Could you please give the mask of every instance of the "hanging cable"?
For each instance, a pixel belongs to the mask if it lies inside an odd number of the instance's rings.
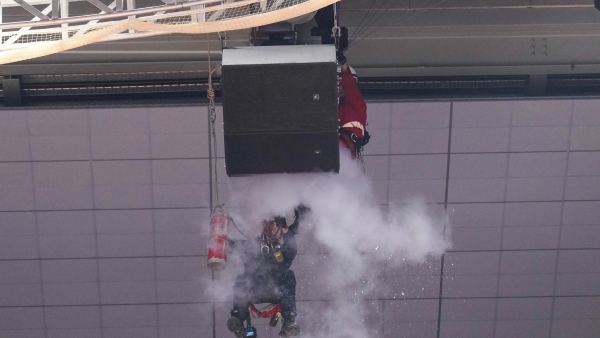
[[[405,19],[401,20],[392,26],[388,27],[387,28],[387,29],[400,26],[400,25],[417,16],[422,14],[427,11],[447,1],[448,0],[442,0],[429,7],[421,9],[416,13],[410,16]],[[350,44],[348,48],[352,47],[364,40],[372,36],[383,28],[382,26],[379,26],[364,36]],[[424,4],[424,5],[432,1],[433,0],[427,0]]]
[[[237,230],[240,234],[248,240],[250,240],[250,237],[248,236],[243,232],[241,230],[237,225],[233,219],[232,217],[227,218],[230,220],[233,225]]]
[[[359,161],[362,171],[366,173],[367,169],[366,167],[366,163],[363,156],[362,151],[358,151],[360,152],[357,152],[357,160]]]
[[[374,23],[378,22],[385,13],[393,6],[394,2],[393,2],[384,10],[383,10],[385,6],[389,0],[384,0],[378,8],[373,10],[372,8],[369,9],[369,13],[373,12],[371,16],[365,15],[366,21],[363,25],[359,25],[355,31],[353,35],[353,39],[358,39],[373,26]]]
[[[217,151],[216,128],[215,124],[216,118],[215,98],[215,94],[212,82],[212,77],[213,73],[217,70],[217,67],[211,70],[211,56],[209,35],[207,33],[208,70],[209,68],[208,82],[207,97],[209,101],[209,110],[211,126],[211,130],[213,149],[213,153],[210,157],[212,161],[214,154],[214,159],[213,163],[214,167],[215,193],[216,205],[220,205],[219,196],[219,185],[218,178],[217,161],[218,155]]]
[[[212,75],[215,70],[211,70],[211,61],[210,42],[209,34],[206,35],[207,44],[208,62],[208,82],[207,97],[209,100],[209,113],[213,138],[214,162],[215,183],[214,188],[216,192],[216,203],[212,205],[219,206],[218,185],[218,178],[216,162],[217,157],[216,148],[215,122],[216,116],[214,100],[215,96],[213,87],[212,86]],[[214,299],[211,300],[212,306],[213,332],[213,338],[216,338],[216,308]],[[215,283],[215,274],[214,270],[211,270],[211,277],[212,283]],[[212,154],[209,154],[209,159],[213,161]],[[210,213],[214,212],[213,208]],[[212,198],[212,192],[211,190],[211,200]]]
[[[362,24],[367,16],[370,12],[374,5],[378,0],[373,0],[370,7],[369,8],[363,16],[360,21],[353,33],[352,36],[350,36],[349,40],[352,40],[359,30]]]
[[[214,155],[213,168],[214,173],[216,206],[220,206],[219,193],[219,188],[217,164],[218,153],[217,152],[216,125],[216,115],[215,94],[212,82],[212,75],[218,68],[216,67],[211,70],[211,62],[210,41],[207,33],[208,66],[209,70],[207,96],[209,103],[209,110],[211,126],[211,132],[213,148],[210,157],[212,161]],[[243,236],[247,239],[250,239],[245,233],[241,231],[233,219],[234,218],[228,217],[229,220],[242,236]],[[224,39],[219,32],[219,34],[222,45],[223,48],[226,43],[226,32],[224,32]]]
[[[368,18],[366,23],[361,27],[357,30],[357,34],[355,36],[354,42],[362,39],[365,33],[368,34],[369,29],[373,27],[377,23],[378,23],[383,16],[393,7],[394,3],[393,0],[387,8],[385,7],[389,0],[385,0],[378,9],[374,11],[373,15],[369,18]],[[429,1],[431,0],[426,0]]]
[[[356,37],[358,40],[364,34],[369,31],[369,29],[373,27],[373,25],[379,21],[393,6],[394,4],[393,0],[387,8],[386,5],[387,4],[389,0],[385,0],[367,21],[363,27],[357,32]]]

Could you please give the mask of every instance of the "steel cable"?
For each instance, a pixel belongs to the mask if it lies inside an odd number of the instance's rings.
[[[389,28],[397,27],[411,19],[437,6],[447,1],[448,0],[442,0],[427,8],[422,9],[420,10],[416,13],[402,20],[401,20],[396,24],[392,26],[388,27],[385,28],[387,29],[391,29]],[[348,49],[349,49],[354,46],[368,38],[372,36],[383,28],[381,25],[373,30],[369,33],[359,39],[356,40],[349,45]],[[426,4],[428,3],[432,0],[429,0],[424,3]]]

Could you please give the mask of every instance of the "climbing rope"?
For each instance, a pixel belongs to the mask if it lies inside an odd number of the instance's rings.
[[[237,225],[233,218],[230,216],[228,219],[231,223],[236,229],[240,234],[248,240],[250,240],[250,237],[245,234]]]
[[[218,179],[217,160],[218,156],[217,149],[216,128],[215,123],[216,119],[215,94],[212,81],[212,77],[213,73],[217,70],[217,67],[211,70],[211,55],[209,35],[207,33],[208,68],[209,72],[208,78],[208,82],[207,97],[209,101],[209,110],[211,126],[212,143],[213,147],[212,152],[210,158],[213,163],[214,176],[215,188],[214,190],[215,194],[216,205],[220,205],[219,196],[219,184]]]
[[[357,151],[356,157],[359,162],[361,166],[362,171],[366,173],[367,170],[363,155],[362,156],[362,151]]]

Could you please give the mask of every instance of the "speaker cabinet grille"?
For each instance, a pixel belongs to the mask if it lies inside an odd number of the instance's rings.
[[[230,134],[225,136],[226,167],[228,176],[279,173],[296,173],[320,171],[339,171],[339,157],[338,134],[334,132],[306,132],[302,133],[270,133],[248,134]]]
[[[280,63],[276,64],[227,64],[227,49],[223,53],[222,86],[226,168],[229,176],[275,173],[294,173],[318,171],[339,171],[338,121],[337,110],[337,75],[334,49],[332,49],[333,62]],[[296,46],[289,46],[293,52]]]

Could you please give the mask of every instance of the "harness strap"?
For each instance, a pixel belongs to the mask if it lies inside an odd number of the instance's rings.
[[[341,136],[345,136],[352,143],[354,151],[361,152],[363,147],[368,143],[370,139],[370,135],[368,131],[364,131],[364,136],[365,137],[361,138],[359,136],[354,133],[347,130],[342,127],[338,129],[341,135]],[[347,140],[346,142],[345,137],[341,137],[344,142],[349,145]]]
[[[271,304],[260,310],[257,309],[254,304],[250,303],[250,309],[252,313],[255,318],[270,318],[278,312],[281,312],[281,305],[279,304]]]
[[[340,131],[340,139],[345,145],[348,149],[353,149],[354,147],[354,145],[350,138],[351,137],[344,133],[342,133]]]

